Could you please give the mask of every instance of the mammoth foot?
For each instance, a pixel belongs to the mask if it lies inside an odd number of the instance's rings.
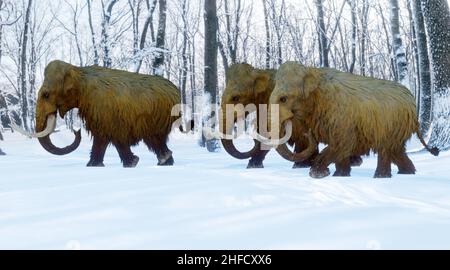
[[[412,175],[415,174],[415,169],[406,170],[402,169],[399,169],[398,174]]]
[[[253,160],[251,158],[247,166],[247,169],[262,168],[264,168],[263,163],[261,160]]]
[[[391,172],[388,172],[376,171],[374,175],[374,178],[391,178],[392,176]]]
[[[311,167],[310,171],[309,173],[310,177],[318,179],[326,177],[330,175],[330,170],[328,168],[322,169]]]
[[[336,170],[334,174],[333,173],[333,177],[350,177],[351,175],[350,176],[350,171],[348,171]]]
[[[353,167],[357,167],[361,166],[361,165],[363,162],[362,158],[359,156],[351,156],[350,159],[350,165]]]
[[[310,168],[312,166],[312,162],[308,160],[301,162],[295,162],[292,168],[294,169],[303,168]]]
[[[105,166],[102,161],[100,161],[90,160],[87,164],[86,166],[89,167],[105,167]]]
[[[172,156],[163,162],[159,161],[157,165],[160,166],[172,166],[174,164],[174,160]]]
[[[136,167],[139,161],[139,157],[134,155],[133,156],[130,160],[126,161],[123,161],[123,167],[126,168],[132,168]]]
[[[0,148],[0,156],[5,155],[7,154],[5,153],[4,153]]]

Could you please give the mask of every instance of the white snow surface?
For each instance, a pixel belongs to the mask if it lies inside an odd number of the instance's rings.
[[[450,249],[450,153],[446,152],[435,158],[426,152],[414,152],[409,155],[418,170],[417,175],[396,175],[397,169],[393,166],[393,179],[372,179],[376,164],[376,156],[366,157],[362,166],[353,169],[351,178],[328,177],[320,180],[309,178],[307,169],[292,169],[292,164],[271,151],[265,161],[265,169],[246,169],[247,161],[234,159],[222,150],[217,153],[209,153],[203,148],[198,147],[195,137],[177,133],[171,135],[170,144],[176,163],[173,167],[158,167],[156,157],[142,144],[132,149],[140,158],[140,162],[135,169],[123,169],[114,147],[108,148],[105,160],[106,168],[86,168],[92,142],[86,133],[78,150],[66,156],[54,156],[44,151],[36,140],[5,132],[5,140],[0,143],[7,156],[0,156],[0,249],[420,249]],[[67,130],[51,136],[57,145],[69,144],[73,137]],[[249,149],[251,140],[244,139],[238,144],[241,150]],[[418,149],[415,138],[410,144],[409,149]]]

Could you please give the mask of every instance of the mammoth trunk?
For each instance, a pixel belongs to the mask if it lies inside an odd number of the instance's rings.
[[[318,145],[317,141],[314,138],[311,131],[304,135],[308,138],[308,147],[301,152],[299,153],[294,153],[290,150],[289,149],[286,144],[282,144],[277,147],[276,150],[282,157],[290,161],[295,162],[302,162],[308,159],[317,151]]]
[[[63,148],[59,148],[53,144],[50,138],[50,135],[54,130],[56,126],[56,114],[51,114],[46,117],[46,121],[39,121],[39,119],[36,119],[36,129],[37,133],[32,136],[37,137],[41,145],[44,149],[50,153],[57,155],[63,155],[68,154],[72,152],[77,149],[81,141],[81,130],[75,132],[75,138],[74,142],[70,145]],[[45,127],[43,124],[40,123],[45,123]]]
[[[255,144],[253,148],[250,150],[246,152],[240,152],[235,146],[232,139],[223,138],[225,139],[221,139],[223,147],[226,151],[226,152],[232,156],[237,159],[247,159],[255,155],[255,154],[258,150],[260,148],[260,144],[259,141],[255,140]],[[225,134],[227,135],[226,137],[230,136],[233,137],[232,133],[233,135],[234,124],[230,125],[227,129],[225,121],[221,124],[222,129],[220,130],[226,130]]]
[[[222,143],[223,147],[226,151],[229,154],[235,158],[240,159],[247,159],[253,156],[257,151],[260,146],[260,145],[259,141],[255,140],[255,144],[253,148],[250,150],[246,152],[242,152],[238,151],[234,145],[233,140],[222,139]]]

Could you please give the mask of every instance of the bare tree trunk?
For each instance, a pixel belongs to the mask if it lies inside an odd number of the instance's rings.
[[[277,14],[277,8],[276,10],[275,0],[272,0],[268,3],[270,3],[271,13],[271,17],[273,24],[277,41],[277,49],[276,47],[277,53],[277,65],[279,66],[283,63],[282,48],[282,32],[283,14],[285,7],[285,0],[281,0],[280,14]]]
[[[267,7],[266,0],[262,0],[263,4],[264,11],[265,29],[266,35],[265,54],[265,68],[268,69],[270,68],[270,63],[271,41],[270,29],[269,20],[268,10]]]
[[[160,49],[161,50],[165,50],[165,43],[166,23],[166,19],[167,5],[166,0],[159,0],[159,13],[158,30],[156,40],[156,48]],[[165,56],[165,52],[159,52],[158,56],[154,59],[153,64],[153,68],[154,74],[158,75],[163,76],[163,68]]]
[[[149,26],[151,30],[151,35],[152,41],[154,41],[153,24],[153,17],[154,11],[156,7],[156,1],[158,0],[153,0],[151,3],[150,0],[146,0],[147,10],[148,10],[148,14],[143,27],[140,39],[139,48],[140,53],[142,54],[145,47],[145,44],[147,37]],[[139,73],[143,60],[143,55],[141,55],[137,64],[135,68],[135,73]]]
[[[3,31],[3,25],[0,25],[0,65],[1,63],[3,51],[2,41]]]
[[[248,62],[249,51],[250,52],[251,51],[249,47],[248,46],[248,42],[250,37],[249,35],[251,31],[252,22],[253,14],[253,2],[252,5],[250,7],[246,21],[246,25],[245,30],[246,31],[243,35],[243,41],[241,42],[242,60],[244,62]]]
[[[77,19],[78,11],[78,6],[77,6],[73,16],[74,34],[75,42],[76,44],[79,61],[79,65],[81,66],[85,66],[84,65],[82,54],[81,45],[79,40],[78,31],[78,17]]]
[[[230,58],[232,58],[231,53],[232,55],[233,48],[231,35],[231,16],[228,4],[229,1],[224,1],[225,16],[226,26],[226,45],[228,50],[230,54]],[[228,67],[228,63],[227,61],[227,65]],[[233,61],[233,59],[230,60]]]
[[[1,65],[1,60],[3,51],[2,42],[3,28],[3,24],[0,23],[0,63]],[[4,10],[3,9],[4,4],[3,0],[0,0],[0,11]],[[4,18],[0,17],[0,21],[1,20]]]
[[[76,2],[74,6],[68,2],[67,2],[72,12],[72,22],[73,30],[65,25],[64,23],[58,20],[60,23],[73,37],[74,38],[78,56],[80,66],[84,66],[84,64],[81,46],[78,33],[78,21],[80,12],[79,9],[78,2]],[[87,5],[90,5],[89,1]]]
[[[362,0],[361,16],[360,17],[361,24],[360,53],[360,63],[361,75],[365,76],[366,74],[367,69],[366,56],[366,44],[368,36],[368,15],[369,7],[368,0]]]
[[[191,96],[191,100],[192,118],[190,119],[195,119],[194,111],[195,111],[196,88],[195,63],[196,56],[195,51],[195,34],[192,38],[191,45],[190,68],[190,78]]]
[[[36,24],[32,24],[29,31],[30,41],[31,48],[30,48],[29,71],[29,83],[28,100],[28,104],[29,108],[35,108],[36,98],[36,71],[38,62],[37,59],[36,44],[35,40],[36,34]],[[29,111],[30,127],[34,126],[35,113],[34,109],[30,110]]]
[[[237,0],[237,4],[235,20],[235,29],[233,39],[233,50],[231,54],[231,60],[233,64],[236,64],[237,62],[237,53],[238,43],[240,32],[240,19],[242,14],[241,13],[241,0]]]
[[[2,91],[0,89],[0,129],[1,131],[3,127],[9,126],[10,123],[8,117],[8,105],[6,101],[6,99]]]
[[[235,27],[234,31],[232,31],[231,24],[231,16],[228,5],[228,1],[224,2],[226,16],[227,34],[227,46],[230,53],[230,56],[231,64],[235,64],[237,61],[237,55],[238,39],[240,30],[239,29],[240,18],[241,0],[237,0],[236,3],[237,6],[235,12],[233,12],[235,15]]]
[[[410,33],[411,33],[409,38],[411,43],[412,48],[411,48],[413,56],[412,58],[411,56],[412,62],[411,60],[413,71],[414,69],[413,83],[411,86],[410,90],[413,91],[416,98],[416,112],[419,113],[420,105],[418,101],[420,97],[419,84],[420,84],[419,80],[419,76],[420,72],[418,64],[419,62],[418,50],[417,39],[417,35],[413,17],[414,17],[411,4],[411,0],[406,0],[408,14],[409,20]]]
[[[433,114],[432,131],[429,144],[440,148],[441,150],[450,148],[450,105],[449,101],[450,97],[450,33],[450,12],[447,0],[421,0],[422,10],[427,32],[432,72],[433,96]]]
[[[102,10],[103,10],[102,27],[102,36],[103,58],[103,66],[106,67],[110,68],[112,65],[112,60],[110,54],[111,46],[109,38],[109,32],[110,22],[112,14],[112,10],[114,6],[117,2],[119,0],[110,0],[106,8],[103,6]]]
[[[29,31],[30,18],[31,12],[32,0],[28,0],[26,12],[24,19],[24,27],[22,35],[21,43],[20,70],[20,93],[21,97],[22,117],[23,127],[27,130],[31,129],[30,128],[28,120],[28,115],[29,111],[28,104],[27,78],[27,73],[26,73],[28,61],[27,63],[27,47],[28,43]]]
[[[326,34],[325,21],[324,15],[323,4],[324,0],[315,0],[315,3],[317,11],[317,22],[318,30],[319,44],[320,62],[320,66],[323,67],[329,67],[329,60],[328,53],[329,55],[328,47],[328,43]]]
[[[383,14],[383,10],[380,3],[378,3],[378,14],[381,18],[384,34],[387,37],[389,36],[389,33],[388,28],[386,24],[386,20]],[[397,75],[395,65],[394,59],[391,56],[390,58],[389,73],[391,78],[396,78]],[[392,50],[392,46],[390,42],[390,39],[388,38],[386,38],[386,42],[388,51],[391,52]]]
[[[217,100],[218,81],[217,74],[217,55],[218,49],[217,38],[218,24],[217,11],[216,0],[205,0],[205,50],[204,61],[205,65],[204,76],[205,93],[209,95],[210,101],[211,106],[216,106]],[[209,152],[215,152],[219,148],[218,141],[214,139],[206,141],[206,146]],[[213,114],[209,115],[209,119],[216,117],[214,114],[214,110],[211,110]]]
[[[234,0],[235,10],[230,10],[229,1],[223,1],[224,7],[225,29],[225,36],[218,35],[218,48],[221,55],[223,67],[226,73],[230,64],[237,64],[237,57],[238,41],[240,33],[240,26],[239,28],[241,13],[241,0]],[[220,28],[218,31],[220,32]]]
[[[218,40],[218,48],[221,55],[223,67],[226,73],[226,70],[227,72],[229,66],[228,63],[228,59],[227,54],[223,45],[223,44],[219,37]]]
[[[182,59],[181,88],[182,100],[182,104],[187,104],[186,89],[187,82],[188,60],[187,54],[188,38],[188,24],[187,19],[188,21],[187,14],[187,0],[183,0],[182,9],[183,30]]]
[[[351,21],[352,25],[351,40],[351,56],[349,72],[353,74],[356,62],[356,43],[358,27],[356,26],[358,25],[357,20],[357,11],[356,0],[347,0],[351,8]]]
[[[133,58],[135,63],[134,64],[136,67],[137,63],[137,59],[136,59],[139,52],[139,24],[141,4],[141,0],[128,0],[128,4],[130,8],[132,20],[133,41]]]
[[[390,0],[390,12],[391,32],[393,43],[393,55],[397,68],[397,75],[398,81],[404,85],[409,88],[410,86],[408,80],[406,52],[405,51],[400,34],[399,11],[399,7],[398,0]]]
[[[89,26],[91,34],[91,39],[93,48],[94,56],[94,63],[95,65],[99,65],[99,56],[97,48],[96,40],[95,39],[95,34],[92,19],[92,14],[91,1],[93,0],[87,0],[88,10],[88,16]]]
[[[431,110],[432,104],[432,92],[430,68],[430,62],[428,52],[428,47],[425,26],[420,0],[411,0],[412,4],[414,23],[416,31],[417,41],[418,65],[419,96],[419,113],[420,131],[424,136],[430,128],[432,120],[432,114]]]

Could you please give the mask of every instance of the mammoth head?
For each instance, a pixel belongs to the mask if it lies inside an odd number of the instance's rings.
[[[320,82],[320,72],[316,69],[307,67],[295,62],[288,62],[280,66],[276,76],[276,86],[270,97],[270,105],[274,104],[279,106],[279,119],[280,125],[290,119],[302,109],[300,105],[302,100],[306,100],[318,89]]]
[[[229,104],[241,104],[246,105],[257,102],[257,97],[270,94],[270,86],[272,79],[272,71],[259,70],[254,68],[248,64],[234,64],[228,68],[226,75],[227,80],[225,89],[222,96],[221,101],[222,106]]]
[[[78,106],[80,87],[81,75],[78,68],[62,61],[53,61],[46,66],[44,81],[38,93],[36,108],[36,130],[38,133],[34,134],[34,137],[38,137],[41,144],[46,150],[54,154],[60,155],[69,153],[76,149],[80,142],[80,137],[79,130],[76,134],[76,138],[73,144],[65,148],[58,148],[51,143],[49,136],[54,130],[56,123],[56,117],[58,113],[62,118],[70,110]]]
[[[38,93],[37,106],[36,110],[37,116],[45,116],[49,114],[59,112],[60,116],[63,118],[66,112],[78,106],[79,94],[80,73],[77,67],[61,61],[53,61],[46,66],[44,77],[44,81]]]
[[[320,72],[318,69],[306,67],[296,62],[288,62],[280,66],[276,76],[276,86],[270,97],[270,117],[277,120],[274,124],[278,125],[278,131],[283,132],[283,128],[288,121],[295,117],[302,117],[304,109],[301,104],[306,104],[303,102],[307,100],[318,90],[320,83]],[[308,135],[310,145],[306,152],[299,155],[296,155],[288,152],[287,147],[284,145],[277,147],[277,151],[284,157],[292,161],[301,161],[308,157],[309,154],[313,153],[317,146],[313,139],[312,134]],[[269,121],[269,126],[273,122]]]
[[[225,116],[226,108],[227,104],[234,105],[241,104],[244,106],[251,104],[257,105],[263,100],[268,98],[274,86],[272,78],[275,72],[271,70],[261,70],[253,68],[251,65],[242,63],[240,64],[235,64],[229,67],[226,74],[226,86],[221,99],[222,116]],[[240,159],[245,159],[251,157],[255,151],[259,148],[259,143],[255,141],[255,147],[251,150],[245,153],[239,152],[234,146],[232,140],[221,139],[225,150],[234,157]],[[232,131],[225,128],[226,119],[222,119],[223,126],[221,126],[222,131],[229,135]],[[235,112],[233,122],[237,121],[237,115]]]

